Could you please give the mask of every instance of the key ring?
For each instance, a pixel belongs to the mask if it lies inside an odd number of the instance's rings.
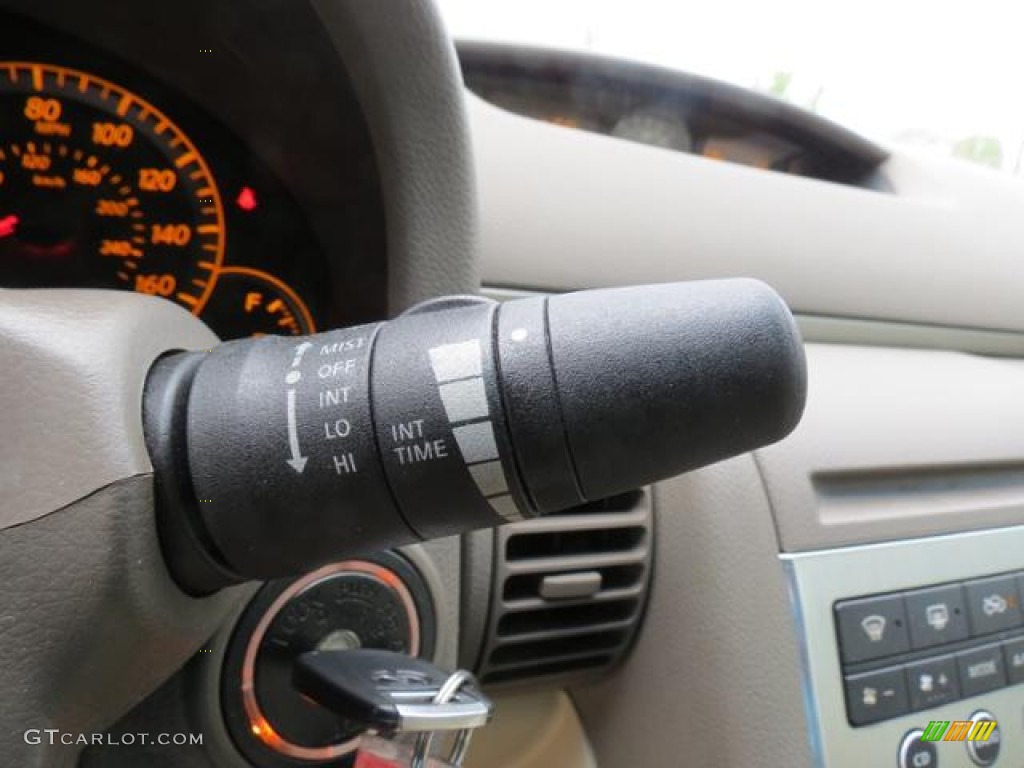
[[[437,704],[444,704],[450,702],[464,686],[476,683],[474,676],[466,670],[457,670],[448,677],[435,696],[432,703]],[[456,768],[461,765],[467,751],[472,734],[472,729],[462,729],[457,734],[447,761]],[[418,735],[410,768],[426,768],[426,763],[435,732],[425,732]]]

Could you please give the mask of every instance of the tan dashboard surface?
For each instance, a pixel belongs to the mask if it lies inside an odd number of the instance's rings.
[[[495,697],[496,713],[490,725],[475,736],[466,761],[467,768],[596,768],[596,763],[574,707],[568,695],[561,691],[549,691],[537,693]]]

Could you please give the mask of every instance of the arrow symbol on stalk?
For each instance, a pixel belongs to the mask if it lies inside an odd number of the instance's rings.
[[[304,342],[295,348],[296,354],[292,364],[292,368],[297,368],[300,364],[303,356],[307,350],[313,346],[310,342]]]
[[[298,440],[295,406],[295,390],[290,388],[287,393],[288,433],[291,458],[286,461],[297,473],[301,474],[304,470],[308,458],[301,456],[301,452]]]

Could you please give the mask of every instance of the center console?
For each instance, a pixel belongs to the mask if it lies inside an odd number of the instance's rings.
[[[856,767],[941,768],[1024,765],[1024,365],[1018,360],[987,358],[946,351],[809,345],[809,401],[804,421],[791,439],[758,453],[758,462],[772,505],[801,657],[803,692],[813,767]]]
[[[1024,620],[1020,610],[1024,555],[1024,526],[784,556],[803,641],[804,682],[816,764],[824,766],[864,765],[933,768],[1024,764]],[[983,716],[998,723],[985,741],[943,739],[931,744],[920,739],[933,721],[955,724]]]

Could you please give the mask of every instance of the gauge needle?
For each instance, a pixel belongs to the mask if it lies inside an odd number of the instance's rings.
[[[0,238],[9,236],[14,234],[19,221],[19,217],[15,215],[10,215],[0,219]]]

